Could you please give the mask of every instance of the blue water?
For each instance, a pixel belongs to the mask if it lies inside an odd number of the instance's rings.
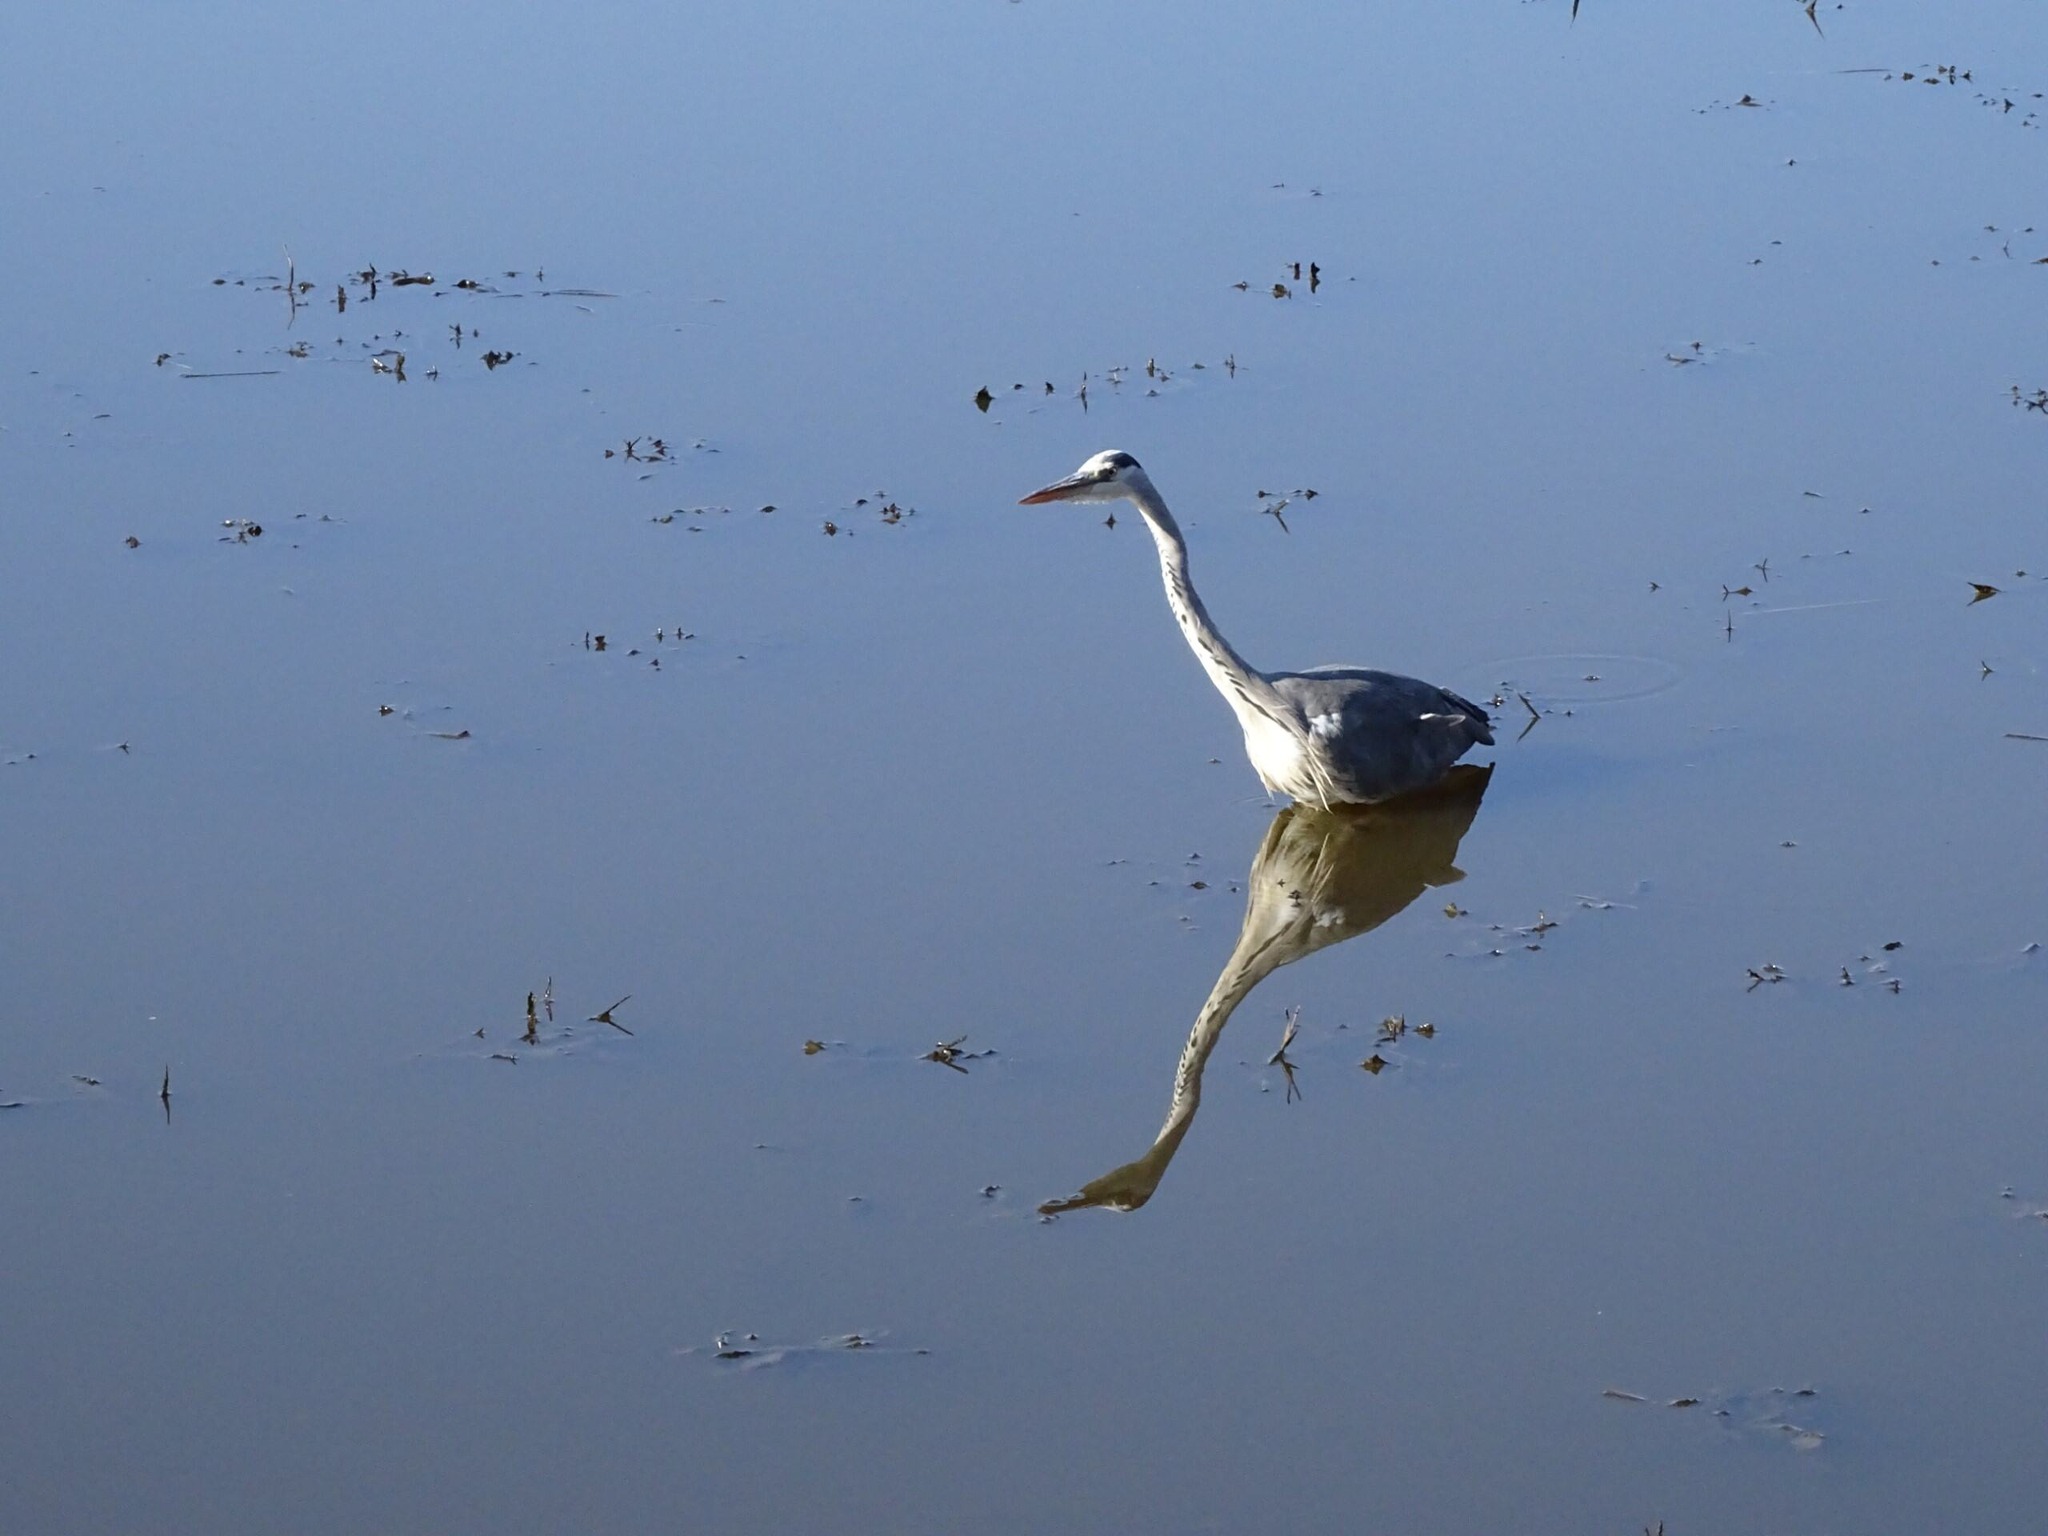
[[[1694,16],[1585,0],[1425,9],[1019,5],[602,9],[590,14],[91,6],[0,21],[0,945],[9,1020],[0,1031],[0,1523],[20,1532],[1586,1530],[1911,1532],[2030,1525],[2047,1368],[2043,1006],[2044,594],[2040,183],[2048,30],[2036,7],[1758,4]],[[1036,1212],[1145,1151],[1166,1115],[1183,1040],[1237,944],[1248,872],[1273,819],[1228,718],[1172,627],[1136,517],[1013,502],[1107,445],[1138,454],[1183,520],[1208,606],[1256,665],[1381,664],[1499,702],[1494,774],[1445,885],[1260,983],[1214,1046],[1198,1117],[1142,1210]]]

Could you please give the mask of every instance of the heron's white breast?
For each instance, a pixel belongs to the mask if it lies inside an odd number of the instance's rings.
[[[1286,794],[1294,798],[1313,798],[1312,782],[1298,737],[1262,715],[1248,714],[1242,720],[1247,753],[1257,773],[1269,791]]]

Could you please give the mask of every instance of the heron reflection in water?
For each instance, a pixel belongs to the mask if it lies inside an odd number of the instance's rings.
[[[1237,1006],[1272,972],[1313,952],[1373,930],[1403,910],[1426,890],[1463,879],[1453,859],[1478,810],[1493,768],[1458,766],[1433,788],[1377,805],[1322,808],[1299,804],[1282,809],[1272,822],[1247,879],[1247,908],[1235,947],[1194,1023],[1176,1066],[1168,1115],[1151,1148],[1143,1156],[1088,1183],[1074,1197],[1047,1202],[1038,1209],[1049,1215],[1098,1205],[1131,1211],[1150,1200],[1192,1123],[1199,1105],[1205,1063]]]

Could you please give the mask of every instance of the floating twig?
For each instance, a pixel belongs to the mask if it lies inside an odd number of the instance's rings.
[[[597,1014],[589,1017],[589,1022],[602,1022],[617,1030],[630,1036],[634,1032],[619,1023],[612,1017],[613,1010],[630,1000],[630,994],[623,997]]]
[[[1285,1101],[1290,1103],[1301,1097],[1295,1075],[1297,1065],[1285,1054],[1298,1033],[1299,1006],[1288,1008],[1285,1016],[1286,1026],[1280,1046],[1268,1061],[1267,1066],[1279,1066],[1283,1072],[1285,1080]]]

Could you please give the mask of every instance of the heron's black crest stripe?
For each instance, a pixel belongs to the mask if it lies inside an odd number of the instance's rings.
[[[1118,451],[1109,453],[1105,457],[1105,462],[1110,466],[1117,469],[1136,467],[1137,463],[1134,457],[1124,452]]]

